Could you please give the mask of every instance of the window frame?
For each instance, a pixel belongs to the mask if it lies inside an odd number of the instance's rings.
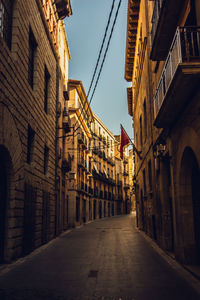
[[[29,29],[29,45],[28,62],[28,80],[29,84],[33,90],[34,84],[34,79],[35,63],[35,59],[37,47],[38,45],[32,30],[30,26]]]

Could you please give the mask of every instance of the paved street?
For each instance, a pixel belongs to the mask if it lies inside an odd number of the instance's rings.
[[[0,299],[24,299],[28,300],[37,299],[78,299],[83,300],[88,299],[146,300],[185,299],[200,299],[200,298],[184,279],[155,251],[151,245],[138,230],[134,228],[134,217],[129,215],[103,219],[91,223],[79,228],[75,229],[52,242],[37,253],[28,257],[22,263],[14,264],[8,272],[2,272],[0,279]]]

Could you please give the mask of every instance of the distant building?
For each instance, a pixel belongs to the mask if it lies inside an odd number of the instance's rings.
[[[92,144],[92,148],[93,156],[91,160],[92,170],[92,178],[94,191],[93,200],[93,217],[94,219],[103,217],[112,216],[117,213],[117,200],[115,190],[116,179],[115,168],[114,144],[115,140],[114,135],[110,132],[102,121],[94,113],[94,121],[91,128],[93,135]]]
[[[69,79],[69,104],[68,106],[72,129],[65,141],[67,154],[71,156],[71,169],[67,176],[67,180],[68,208],[68,221],[70,226],[75,226],[87,222],[92,219],[91,212],[91,201],[90,196],[92,188],[90,178],[91,174],[90,163],[91,152],[90,151],[90,143],[92,138],[90,130],[91,124],[93,120],[93,114],[89,105],[85,91],[81,81]]]
[[[200,233],[199,226],[200,222],[199,203],[200,161],[199,141],[200,137],[200,119],[199,112],[200,91],[199,87],[200,77],[200,46],[199,42],[200,30],[200,4],[198,0],[176,1],[175,5],[173,1],[138,1],[129,0],[128,7],[125,76],[126,80],[132,82],[132,88],[128,89],[128,100],[129,114],[133,117],[135,144],[137,149],[142,152],[140,156],[135,151],[135,169],[136,203],[138,222],[138,226],[150,236],[164,249],[174,253],[176,258],[183,263],[192,264],[198,264],[200,260]]]

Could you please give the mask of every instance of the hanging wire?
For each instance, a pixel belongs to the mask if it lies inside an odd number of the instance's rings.
[[[112,36],[116,22],[118,16],[119,10],[122,0],[120,0],[117,8],[115,16],[111,30],[109,38],[107,43],[106,50],[105,50],[103,59],[101,65],[95,85],[93,90],[92,95],[90,99],[89,104],[87,107],[86,112],[86,114],[88,110],[91,103],[97,86],[102,70],[105,60],[109,47]],[[76,132],[80,127],[83,123],[83,119],[82,119],[81,123],[75,130],[76,123],[77,125],[78,119],[76,122],[74,126],[74,132]],[[83,106],[81,112],[82,114],[84,105]]]
[[[93,90],[92,95],[90,99],[89,104],[90,104],[92,100],[97,86],[102,70],[105,60],[109,47],[112,36],[116,22],[118,16],[119,10],[121,3],[122,0],[120,0],[118,6],[115,16],[115,17],[112,27],[111,31],[107,45],[101,65],[95,85]]]
[[[112,5],[109,16],[106,28],[103,39],[100,50],[99,54],[95,68],[92,78],[89,88],[87,95],[87,97],[89,97],[90,91],[95,77],[99,62],[103,48],[104,44],[107,34],[108,29],[110,22],[114,6],[115,0],[113,0]]]

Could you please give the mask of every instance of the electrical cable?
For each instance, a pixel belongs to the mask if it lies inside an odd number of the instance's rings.
[[[122,0],[120,0],[118,6],[115,16],[115,17],[112,27],[111,31],[107,45],[104,55],[102,63],[99,71],[98,76],[96,80],[96,82],[93,90],[92,95],[90,99],[89,104],[90,104],[92,100],[97,86],[101,73],[105,60],[108,50],[112,36],[116,22],[118,16],[119,10],[121,3]]]
[[[91,104],[95,91],[100,77],[105,60],[109,47],[112,36],[116,22],[118,16],[119,10],[122,0],[119,0],[119,2],[116,12],[115,16],[111,30],[111,32],[107,43],[106,50],[105,50],[103,59],[101,65],[95,85],[93,90],[92,95],[90,99],[89,104],[87,107],[86,112],[86,114],[89,108],[90,103]],[[83,120],[82,120],[80,125],[75,129],[75,125],[77,124],[78,120],[77,121],[74,126],[74,132],[78,130],[82,124],[83,122]]]
[[[103,39],[99,53],[95,68],[92,78],[89,89],[87,96],[88,99],[88,97],[90,92],[95,76],[99,62],[101,55],[104,45],[107,34],[108,29],[110,22],[114,6],[115,0],[113,0],[111,8],[109,15],[108,20],[105,31]],[[74,126],[74,129],[76,125],[78,121],[77,121]],[[81,110],[81,114],[83,110],[83,106]],[[80,128],[79,126],[77,129]]]
[[[115,0],[113,0],[112,5],[109,16],[108,21],[106,27],[106,28],[103,39],[99,53],[97,61],[94,72],[92,78],[89,88],[87,95],[87,97],[89,97],[90,91],[95,77],[98,66],[100,59],[104,44],[107,34],[108,29],[110,22],[114,6]]]

